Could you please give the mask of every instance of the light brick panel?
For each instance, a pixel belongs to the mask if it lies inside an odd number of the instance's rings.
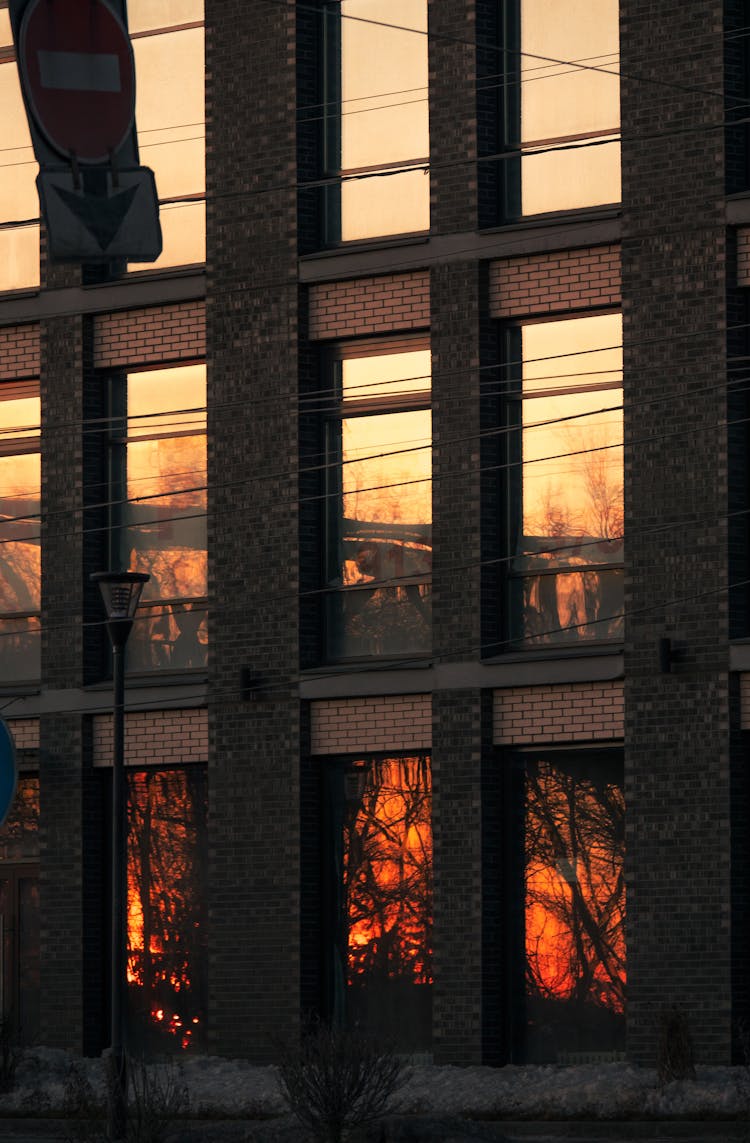
[[[746,227],[742,227],[737,229],[737,285],[743,287],[750,286],[750,228]]]
[[[201,358],[205,356],[205,306],[203,302],[187,302],[179,304],[152,307],[103,315],[94,319],[94,366],[100,368],[129,365],[143,365],[163,362]]]
[[[492,263],[490,267],[490,311],[492,317],[503,318],[511,316],[560,312],[592,306],[619,306],[621,301],[620,256],[618,247],[609,245],[547,254],[518,257]]]
[[[165,765],[203,762],[207,761],[208,747],[207,710],[203,709],[137,712],[125,714],[125,758],[127,766]],[[100,715],[93,718],[94,766],[110,766],[112,759],[113,738],[111,715]]]
[[[38,323],[29,325],[11,326],[0,329],[0,380],[32,378],[38,376],[40,371],[40,329]]]
[[[428,326],[430,321],[429,276],[426,271],[408,274],[380,276],[312,286],[309,297],[309,315],[310,339],[315,340],[359,336],[390,331],[420,329]]]
[[[39,749],[39,719],[8,719],[7,724],[13,738],[17,750]]]
[[[432,717],[430,695],[408,695],[318,701],[311,704],[311,753],[316,754],[343,754],[405,750],[424,750],[430,748],[432,739],[431,731]]]
[[[525,744],[622,738],[624,730],[623,684],[618,681],[593,684],[552,685],[545,687],[518,687],[495,691],[494,700],[494,743],[499,744]]]

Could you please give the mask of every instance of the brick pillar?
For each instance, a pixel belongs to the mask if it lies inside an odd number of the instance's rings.
[[[720,381],[726,375],[723,135],[712,126],[722,121],[722,4],[622,0],[623,232],[626,530],[626,789],[628,836],[628,1045],[632,1059],[645,1064],[654,1060],[659,1009],[665,1004],[678,1004],[687,1014],[700,1063],[728,1063],[730,1035],[729,818],[729,701],[727,668],[726,523],[727,498],[726,397]],[[658,639],[669,636],[683,655],[670,674],[659,673]],[[678,87],[663,81],[678,76]]]
[[[207,339],[209,443],[209,585],[210,609],[209,802],[209,1037],[222,1051],[266,1063],[273,1054],[272,1038],[294,1036],[299,1019],[299,780],[300,714],[295,688],[298,668],[297,368],[295,101],[295,6],[249,0],[231,14],[209,6],[206,14],[208,182]],[[250,690],[242,695],[243,670]]]
[[[78,317],[48,319],[41,323],[42,486],[42,686],[52,690],[72,688],[82,684],[83,552],[81,501],[81,422],[84,416],[82,373],[82,322]],[[44,715],[40,722],[40,779],[41,1039],[44,1044],[81,1051],[83,1046],[83,982],[81,960],[86,928],[83,903],[82,801],[84,780],[82,766],[82,719],[79,714]]]

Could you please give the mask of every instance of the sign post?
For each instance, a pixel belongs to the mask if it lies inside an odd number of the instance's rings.
[[[145,262],[156,260],[161,251],[161,233],[158,218],[158,198],[152,171],[140,166],[135,125],[135,64],[121,0],[10,0],[10,14],[16,46],[20,79],[35,153],[41,168],[37,183],[48,233],[50,257],[62,261],[108,262],[122,258]]]

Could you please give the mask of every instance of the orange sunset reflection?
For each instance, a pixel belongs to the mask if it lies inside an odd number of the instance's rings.
[[[525,941],[527,994],[532,1021],[540,1024],[568,1019],[579,1025],[579,1033],[591,1029],[624,1013],[626,994],[624,848],[624,801],[621,786],[604,774],[597,776],[594,768],[579,774],[571,768],[541,762],[527,766],[526,807]]]
[[[205,1015],[205,779],[200,769],[129,774],[128,887],[128,950],[127,969],[135,1046],[184,1049],[203,1046]]]

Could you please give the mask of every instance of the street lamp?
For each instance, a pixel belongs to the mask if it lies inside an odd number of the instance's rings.
[[[127,794],[124,773],[124,654],[143,586],[150,578],[149,574],[134,572],[100,572],[91,575],[91,580],[99,584],[107,616],[107,627],[113,651],[113,742],[112,823],[111,995],[110,1004],[111,1043],[107,1058],[108,1133],[112,1143],[125,1141],[127,1126],[126,1018],[127,892],[126,814]]]

